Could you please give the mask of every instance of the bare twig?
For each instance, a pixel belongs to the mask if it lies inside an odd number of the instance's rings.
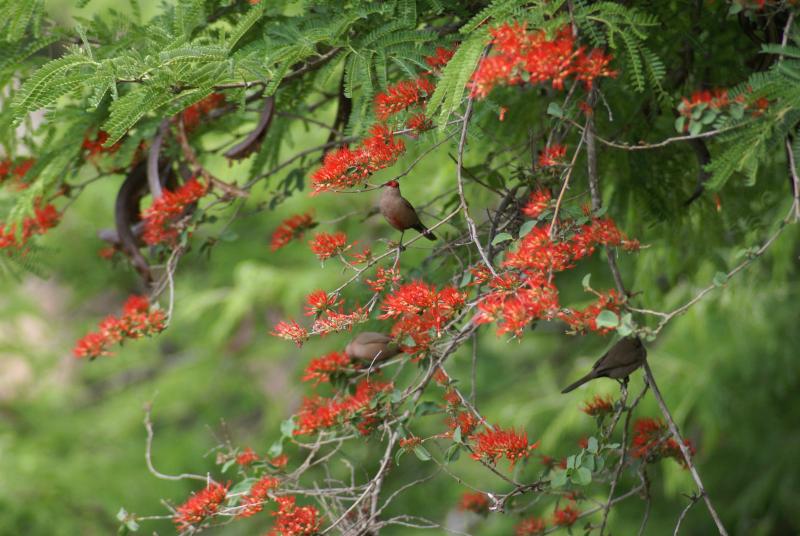
[[[206,482],[215,482],[209,476],[205,476],[188,473],[184,473],[177,475],[168,475],[157,470],[152,463],[152,446],[154,434],[151,418],[152,403],[148,402],[145,406],[145,414],[144,423],[147,433],[145,456],[146,462],[149,472],[159,479],[170,480],[178,480],[191,479]]]
[[[648,383],[672,434],[680,449],[686,464],[694,480],[710,514],[716,525],[720,535],[727,536],[727,531],[713,505],[694,464],[689,449],[686,445],[656,383],[651,368],[646,360],[643,365],[647,383]]]

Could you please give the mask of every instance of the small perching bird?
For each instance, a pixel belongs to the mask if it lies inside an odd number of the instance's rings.
[[[427,239],[433,241],[438,238],[421,222],[416,211],[409,201],[402,197],[399,187],[399,183],[394,180],[386,182],[383,186],[383,191],[380,198],[379,209],[381,213],[390,225],[401,232],[400,244],[402,245],[403,233],[408,229],[414,229],[421,233]]]
[[[369,362],[386,360],[400,353],[400,349],[393,343],[392,338],[384,334],[375,332],[362,332],[355,337],[346,345],[345,352],[351,359]]]
[[[647,354],[646,349],[638,337],[628,337],[620,340],[601,357],[596,362],[589,373],[564,389],[561,393],[568,393],[583,384],[596,378],[605,377],[616,379],[626,378],[645,362]]]

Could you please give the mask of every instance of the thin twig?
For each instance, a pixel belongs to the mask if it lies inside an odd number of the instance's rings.
[[[647,383],[648,383],[672,434],[680,449],[687,467],[689,470],[694,480],[710,514],[716,525],[720,535],[727,536],[728,534],[718,514],[715,509],[692,460],[691,454],[681,435],[675,422],[666,404],[656,383],[651,368],[646,360],[643,365]]]

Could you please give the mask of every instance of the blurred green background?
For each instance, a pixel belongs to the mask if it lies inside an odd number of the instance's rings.
[[[70,353],[73,343],[107,314],[118,311],[127,295],[140,290],[129,268],[98,258],[97,229],[113,225],[112,204],[121,176],[94,185],[71,207],[62,224],[41,240],[44,276],[0,280],[0,534],[94,535],[115,533],[119,508],[142,515],[165,514],[160,499],[182,502],[197,487],[189,481],[171,482],[155,479],[145,467],[144,404],[153,402],[155,467],[168,474],[218,472],[212,448],[226,441],[264,453],[279,435],[278,424],[296,410],[307,388],[299,382],[303,367],[312,358],[346,345],[347,333],[313,340],[301,349],[268,335],[278,319],[300,316],[303,297],[312,290],[334,288],[346,277],[334,262],[321,268],[302,240],[275,254],[269,251],[269,235],[285,216],[312,209],[322,222],[373,206],[374,195],[309,197],[302,192],[273,210],[257,210],[259,201],[271,199],[274,185],[258,188],[207,257],[197,247],[225,227],[233,211],[220,212],[218,225],[205,227],[194,237],[195,248],[181,260],[176,281],[175,314],[171,327],[157,339],[137,341],[94,363],[75,360]],[[797,534],[800,529],[800,471],[796,462],[800,436],[800,341],[797,275],[800,232],[790,227],[761,260],[672,323],[649,349],[651,365],[674,415],[698,449],[696,461],[711,496],[734,535]],[[638,169],[657,169],[667,174],[688,152],[665,159],[656,154],[616,155],[605,164],[620,180],[606,189],[606,202],[622,229],[648,246],[635,256],[624,255],[621,268],[631,287],[642,292],[642,302],[657,309],[674,308],[711,281],[716,271],[734,267],[742,248],[759,243],[786,208],[784,164],[777,160],[757,187],[729,186],[720,212],[709,202],[698,203],[694,212],[663,219],[642,199],[660,176],[641,177]],[[594,432],[594,422],[578,409],[594,393],[616,393],[613,381],[598,381],[567,396],[558,390],[590,365],[610,342],[597,336],[567,337],[556,324],[539,326],[518,343],[496,337],[490,329],[482,330],[478,346],[477,391],[479,408],[494,423],[526,429],[532,440],[542,440],[538,452],[560,457],[577,452],[576,440]],[[455,510],[464,487],[442,475],[395,500],[392,512],[413,512],[478,535],[510,535],[519,515],[492,515],[485,519]],[[669,459],[650,467],[652,506],[647,534],[670,534],[693,486],[689,473]],[[421,204],[450,187],[453,169],[446,145],[426,159],[408,178],[407,198]],[[611,287],[605,263],[597,256],[558,280],[568,304],[588,301],[579,281],[588,272],[596,289]],[[335,226],[365,244],[396,236],[380,218],[363,221],[353,217]],[[612,510],[612,534],[636,534],[645,505],[634,497]],[[406,455],[386,481],[387,491],[434,471],[431,465]],[[503,491],[503,484],[464,456],[451,469],[478,487]],[[702,503],[690,510],[681,534],[709,535],[714,530]],[[263,532],[270,523],[265,515],[210,531],[214,534],[236,535]],[[346,447],[351,459],[373,467],[382,448],[378,441]],[[451,359],[450,372],[469,385],[471,350],[464,348]],[[325,133],[296,128],[297,145],[281,148],[284,155],[325,140]],[[221,159],[209,165],[217,175],[231,181],[246,176],[246,166],[229,168]],[[421,245],[406,252],[402,266],[412,268],[430,251]],[[441,432],[441,416],[431,416],[414,431],[420,435]],[[169,534],[174,530],[168,520],[146,523],[141,532]],[[394,169],[405,169],[426,144],[407,143],[410,149]],[[542,111],[518,107],[508,115],[523,123]],[[651,397],[646,398],[636,416],[659,416]],[[49,7],[69,21],[69,2],[50,0]],[[529,512],[549,517],[553,503],[544,501]],[[515,128],[507,118],[495,135],[511,137]],[[601,500],[608,488],[594,485],[586,494]],[[84,9],[99,10],[116,2],[97,0]],[[482,152],[476,147],[467,164],[480,162]],[[643,385],[639,372],[631,381],[634,393]],[[202,139],[207,148],[219,141],[212,136]],[[411,529],[392,529],[385,534],[408,534]],[[526,474],[537,474],[533,458]],[[157,7],[144,2],[144,14]]]

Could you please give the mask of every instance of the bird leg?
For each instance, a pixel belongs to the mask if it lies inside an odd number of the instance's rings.
[[[404,230],[402,230],[400,239],[398,243],[398,248],[400,252],[405,251],[406,248],[405,247],[403,244]]]

